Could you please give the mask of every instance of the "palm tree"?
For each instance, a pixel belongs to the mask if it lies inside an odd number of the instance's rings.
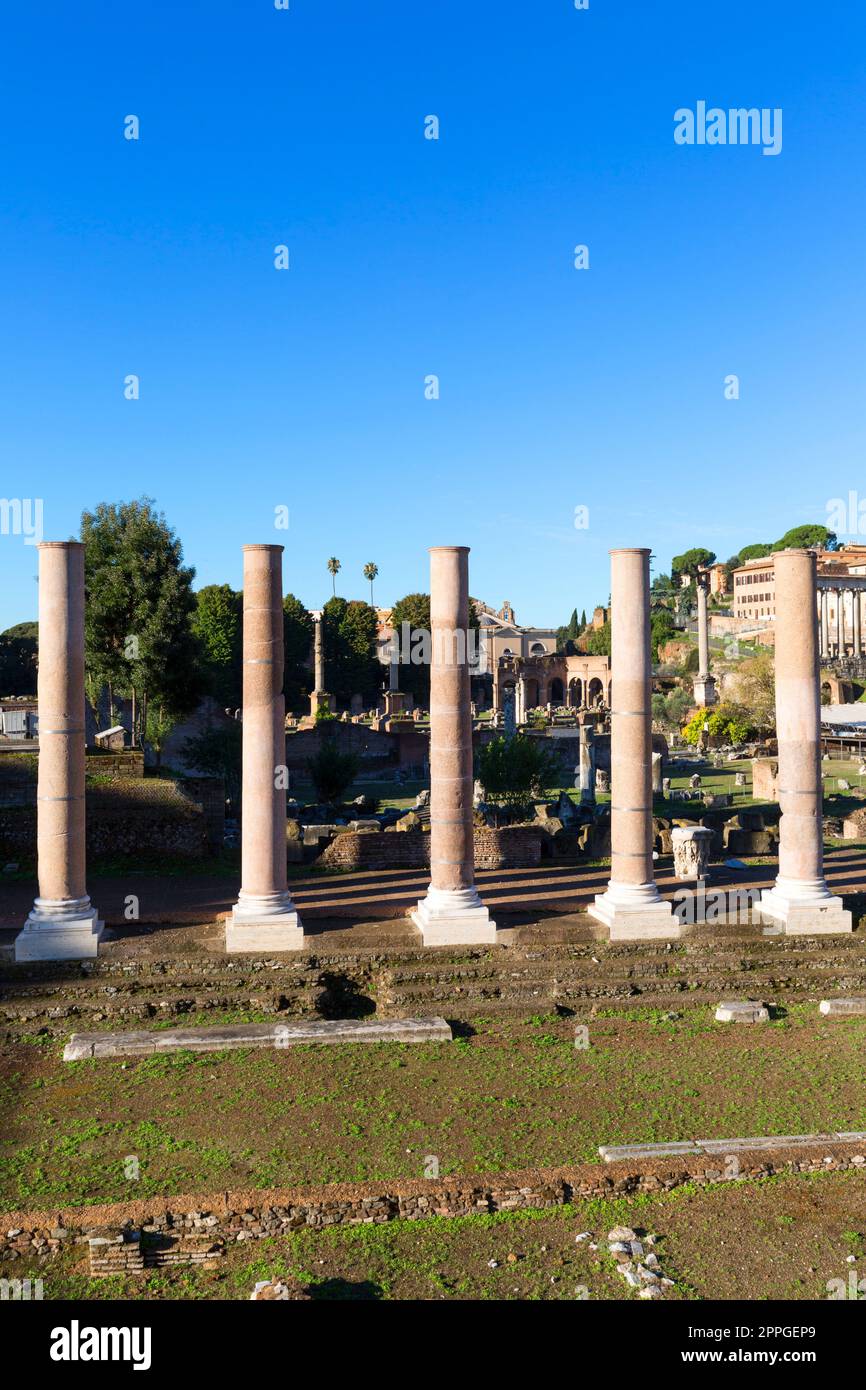
[[[378,574],[378,567],[374,562],[368,562],[363,569],[363,575],[370,582],[371,596],[371,606],[373,606],[373,583]]]
[[[341,562],[335,557],[330,557],[327,562],[327,568],[332,577],[333,589],[334,597],[336,594],[336,576],[341,568]]]

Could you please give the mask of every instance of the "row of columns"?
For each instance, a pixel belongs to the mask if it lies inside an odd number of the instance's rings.
[[[37,823],[39,894],[15,945],[16,960],[77,959],[95,956],[103,926],[85,891],[85,823],[84,548],[79,542],[43,543],[39,546],[39,691],[40,733]],[[241,884],[238,899],[226,921],[227,952],[297,950],[304,946],[304,929],[287,887],[286,796],[282,545],[250,545],[243,548],[243,670]],[[431,635],[430,758],[431,772],[430,887],[412,915],[426,945],[495,941],[495,927],[474,886],[472,729],[470,707],[468,547],[438,547],[431,550]],[[321,624],[317,621],[315,645],[316,692],[324,698]],[[393,670],[390,695],[399,695]]]
[[[848,655],[847,625],[845,619],[845,594],[851,593],[851,655],[856,658],[864,655],[862,627],[862,589],[852,586],[821,587],[818,592],[820,610],[819,641],[820,656],[823,661]],[[834,601],[834,612],[832,620],[830,614],[830,597],[832,593]]]
[[[16,943],[16,959],[67,959],[95,956],[102,925],[87,895],[85,879],[84,558],[80,542],[40,544],[39,677],[40,739],[38,801],[39,896]],[[281,545],[244,546],[241,889],[225,925],[227,951],[293,951],[304,946],[304,931],[287,887],[284,670]],[[470,707],[468,547],[450,546],[431,549],[430,838],[430,888],[411,915],[426,946],[494,942],[497,930],[474,884],[472,731]],[[761,916],[796,934],[851,931],[851,915],[828,889],[823,871],[819,664],[815,555],[805,549],[776,554],[776,699],[781,817],[779,871],[774,888],[761,896]],[[588,910],[617,939],[670,939],[682,931],[670,903],[660,897],[653,869],[649,549],[611,551],[612,641],[611,786],[611,872],[608,887]]]

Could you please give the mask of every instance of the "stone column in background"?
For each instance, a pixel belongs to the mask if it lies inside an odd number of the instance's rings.
[[[506,738],[513,738],[517,729],[516,706],[516,692],[514,686],[504,686],[502,699],[504,722],[504,734]]]
[[[680,936],[681,928],[670,903],[661,899],[654,879],[652,853],[651,716],[651,668],[649,610],[649,549],[624,549],[611,551],[612,712],[611,717],[611,877],[606,892],[595,899],[588,912],[609,928],[611,939],[672,939]]]
[[[473,764],[468,637],[469,602],[468,585],[468,546],[432,547],[430,600],[432,652],[430,678],[430,858],[431,882],[427,893],[410,916],[421,931],[424,946],[495,942],[496,928],[474,887]]]
[[[389,687],[385,697],[385,712],[387,716],[392,716],[402,714],[405,708],[406,697],[399,687],[399,642],[396,632],[392,636],[389,668]]]
[[[233,952],[298,950],[304,946],[304,931],[287,888],[285,702],[283,692],[284,653],[281,560],[283,547],[279,545],[244,545],[243,606],[243,694],[242,731],[241,887],[237,904],[226,921],[226,951]]]
[[[693,685],[695,704],[700,707],[710,706],[718,702],[714,679],[710,673],[709,660],[708,601],[709,574],[704,571],[699,571],[696,577],[698,616],[697,622],[699,653],[699,669]]]
[[[581,724],[579,728],[579,776],[580,802],[584,805],[594,805],[596,800],[595,737],[595,731],[593,726],[589,724]]]
[[[820,605],[820,653],[822,658],[826,660],[830,658],[829,612],[829,598],[828,591],[822,588],[817,592]]]
[[[855,588],[852,592],[852,613],[853,635],[853,654],[855,658],[860,657],[862,644],[861,633],[861,589]]]
[[[84,636],[84,545],[71,542],[44,542],[39,545],[38,726],[37,846],[39,895],[15,943],[15,960],[57,960],[95,958],[103,926],[87,895],[85,865],[85,733]]]
[[[310,696],[310,717],[314,719],[320,710],[333,712],[335,705],[334,697],[326,692],[323,641],[323,614],[321,610],[313,613],[314,627],[314,689]]]
[[[831,893],[823,874],[823,832],[820,733],[820,693],[815,596],[816,556],[808,550],[788,550],[775,554],[776,598],[775,684],[778,749],[778,795],[781,811],[778,877],[772,890],[763,892],[759,909],[762,920],[782,925],[787,934],[806,935],[852,931],[852,913],[843,909],[842,900]]]

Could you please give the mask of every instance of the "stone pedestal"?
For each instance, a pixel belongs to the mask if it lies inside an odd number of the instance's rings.
[[[714,676],[709,675],[696,677],[693,682],[693,695],[695,704],[699,707],[705,707],[717,703],[718,698]]]
[[[242,887],[231,915],[226,920],[226,952],[289,951],[304,947],[304,931],[287,887],[284,697],[282,693],[284,656],[281,565],[282,545],[244,546],[243,639],[242,800],[241,831]]]
[[[852,931],[852,915],[831,892],[823,875],[822,792],[820,741],[820,689],[816,593],[816,560],[813,551],[788,549],[775,555],[776,603],[776,717],[778,744],[778,795],[781,811],[778,877],[772,890],[762,893],[759,909],[761,920],[784,927],[786,934],[804,935],[846,933]]]
[[[713,836],[712,830],[704,827],[675,827],[672,831],[672,840],[675,878],[685,882],[703,882],[708,878],[710,852]]]
[[[677,939],[682,930],[670,903],[661,899],[653,876],[652,843],[651,726],[651,669],[649,615],[649,549],[630,549],[611,551],[612,698],[611,759],[611,876],[607,890],[589,907],[589,914],[609,928],[611,940],[648,939]]]
[[[37,811],[38,895],[23,928],[15,940],[15,960],[58,960],[95,958],[103,927],[86,891],[85,854],[85,700],[84,677],[84,546],[77,542],[45,542],[39,545],[39,664],[38,668],[39,740]]]
[[[488,943],[496,941],[496,927],[479,898],[474,883],[473,772],[468,633],[468,547],[439,547],[431,549],[431,628],[432,646],[430,712],[430,888],[410,917],[420,929],[424,946]]]

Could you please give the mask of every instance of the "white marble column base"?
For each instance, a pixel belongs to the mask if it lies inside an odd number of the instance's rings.
[[[693,691],[695,703],[698,707],[706,707],[714,705],[718,700],[715,678],[711,676],[699,677],[693,681]]]
[[[782,927],[786,935],[848,934],[853,930],[852,912],[843,908],[842,898],[831,894],[821,879],[817,884],[805,884],[803,892],[798,892],[796,886],[777,886],[762,893],[756,913],[761,921]],[[823,885],[823,894],[818,885]]]
[[[304,949],[307,944],[301,920],[292,903],[290,895],[286,893],[267,897],[240,899],[226,919],[225,948],[227,953],[278,952]]]
[[[490,919],[488,910],[481,902],[475,889],[439,890],[431,887],[410,916],[414,924],[420,929],[423,946],[439,946],[495,943],[497,938],[496,923]]]
[[[597,897],[587,910],[589,915],[609,929],[610,940],[678,940],[682,933],[682,925],[675,914],[671,903],[661,898],[654,884],[627,886],[611,884],[606,893]]]
[[[105,925],[98,917],[96,909],[91,906],[89,897],[72,903],[54,902],[37,899],[21,931],[14,940],[15,961],[91,959],[97,957],[99,940]]]

